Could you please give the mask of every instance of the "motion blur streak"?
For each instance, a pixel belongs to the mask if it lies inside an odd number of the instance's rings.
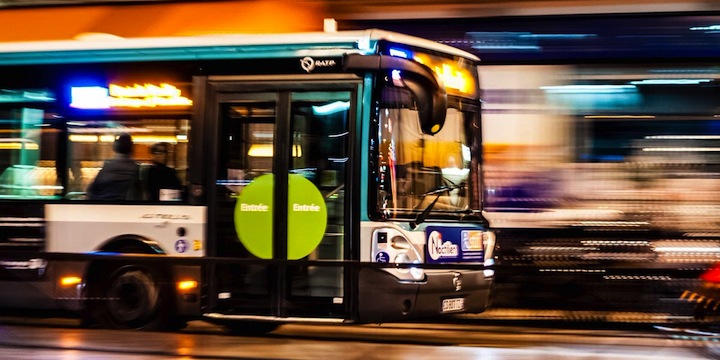
[[[714,137],[720,134],[720,121],[717,116],[718,68],[710,65],[671,65],[655,64],[647,66],[486,66],[480,68],[485,90],[484,129],[486,162],[487,208],[496,227],[584,227],[659,230],[685,233],[682,238],[713,238],[720,235],[720,226],[716,220],[720,210],[719,148]],[[702,253],[714,260],[719,249],[714,241],[688,249],[688,242],[655,248],[657,252],[683,252]],[[703,76],[703,82],[679,81],[692,77]]]

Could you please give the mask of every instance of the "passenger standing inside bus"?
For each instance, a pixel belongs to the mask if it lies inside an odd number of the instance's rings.
[[[92,200],[112,201],[135,200],[142,200],[143,195],[140,180],[140,168],[138,163],[134,161],[131,157],[133,150],[133,141],[131,135],[124,133],[116,137],[112,147],[115,153],[115,158],[106,161],[94,180],[88,188],[88,198]]]
[[[169,145],[168,143],[163,142],[154,144],[151,148],[152,160],[152,166],[148,168],[145,177],[149,200],[154,201],[172,201],[181,199],[181,183],[178,177],[175,169],[167,166],[168,161]]]

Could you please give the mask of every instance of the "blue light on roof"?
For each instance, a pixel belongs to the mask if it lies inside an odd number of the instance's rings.
[[[410,53],[404,50],[395,48],[390,48],[389,51],[390,56],[405,58],[410,58]]]

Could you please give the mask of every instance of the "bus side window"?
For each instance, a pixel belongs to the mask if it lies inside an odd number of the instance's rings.
[[[5,119],[1,127],[2,132],[0,136],[0,199],[58,199],[63,189],[56,168],[57,151],[56,147],[59,131],[43,122],[48,116],[44,110],[27,108],[12,108],[0,110],[0,118]]]
[[[73,200],[87,200],[89,188],[107,161],[117,156],[111,147],[117,133],[126,132],[131,135],[133,142],[130,158],[139,165],[138,177],[142,188],[142,197],[134,200],[151,202],[172,201],[181,201],[186,199],[187,171],[187,159],[189,119],[143,119],[133,120],[118,120],[96,121],[73,128],[69,128],[68,158],[68,187],[67,198]],[[177,183],[170,186],[162,186],[151,193],[150,182],[154,172],[150,169],[155,167],[160,160],[164,161],[170,172],[174,172]],[[167,190],[160,192],[160,188]]]

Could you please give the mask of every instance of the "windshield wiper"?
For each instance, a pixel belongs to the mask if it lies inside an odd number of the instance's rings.
[[[418,196],[423,199],[428,196],[432,195],[436,195],[435,199],[416,217],[416,219],[410,222],[409,225],[411,229],[415,229],[418,225],[425,221],[429,213],[430,213],[442,194],[448,192],[458,189],[463,189],[466,185],[464,182],[459,184],[455,184],[451,181],[445,179],[446,184],[435,188]]]

